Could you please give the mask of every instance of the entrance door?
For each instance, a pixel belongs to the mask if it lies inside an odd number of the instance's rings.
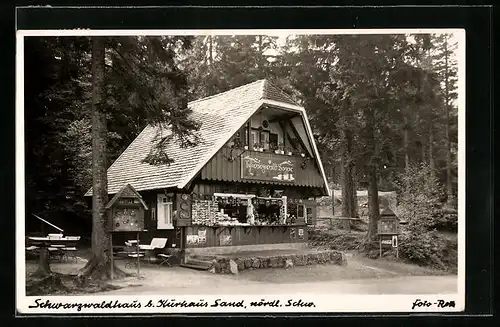
[[[317,205],[316,201],[312,200],[305,200],[304,203],[305,213],[304,211],[305,220],[307,225],[315,225],[316,223],[317,209]]]
[[[157,230],[174,230],[173,221],[173,217],[172,202],[168,198],[168,197],[163,194],[157,194]]]

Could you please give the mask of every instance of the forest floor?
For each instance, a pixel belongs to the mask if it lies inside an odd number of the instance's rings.
[[[123,288],[99,293],[103,295],[112,294],[120,295],[185,294],[264,294],[305,293],[326,294],[419,294],[452,293],[457,292],[457,275],[448,275],[440,271],[384,259],[376,260],[358,256],[354,253],[347,253],[347,266],[342,266],[331,264],[327,264],[308,266],[300,266],[287,269],[280,268],[245,270],[236,275],[222,275],[176,267],[169,268],[151,267],[145,267],[141,272],[144,278],[140,280],[134,277],[112,283]]]
[[[293,292],[306,292],[356,294],[367,294],[392,293],[396,294],[423,293],[452,293],[457,291],[457,276],[447,274],[441,271],[386,259],[371,259],[358,255],[354,252],[347,252],[347,266],[328,264],[288,268],[244,270],[237,275],[221,275],[178,267],[162,267],[152,264],[141,265],[140,273],[141,279],[136,278],[136,268],[125,269],[122,261],[117,261],[117,266],[135,275],[108,283],[92,284],[86,289],[79,289],[71,286],[70,277],[63,277],[63,284],[70,286],[65,291],[44,294],[57,295],[81,295],[87,293],[126,295],[131,294],[139,295],[144,294],[217,294],[237,292],[255,294],[262,292],[285,293],[293,289]],[[70,276],[85,264],[85,261],[51,264],[52,271],[63,276]],[[27,262],[26,266],[27,276],[37,268],[36,262]]]
[[[257,290],[283,292],[293,287],[294,291],[315,289],[319,292],[344,292],[357,294],[376,293],[383,289],[387,292],[401,293],[421,292],[425,293],[456,292],[457,286],[457,275],[452,272],[434,269],[405,262],[392,256],[377,258],[370,258],[355,249],[366,235],[366,231],[360,230],[345,231],[325,228],[319,232],[327,233],[326,241],[320,233],[319,241],[335,245],[336,249],[345,253],[347,257],[347,266],[331,264],[286,268],[245,270],[236,275],[220,275],[178,267],[162,267],[150,263],[141,264],[141,279],[136,278],[136,269],[126,269],[122,260],[115,261],[118,267],[134,275],[133,276],[109,282],[91,283],[83,287],[76,287],[73,282],[79,268],[83,267],[90,256],[90,251],[84,249],[77,254],[78,261],[60,262],[51,262],[51,270],[61,278],[63,288],[34,288],[27,290],[27,295],[76,295],[88,293],[111,294],[153,294],[165,291],[182,294],[196,294],[200,292],[222,292],[225,288],[229,292],[239,291],[249,293],[257,292]],[[26,261],[26,276],[28,285],[32,281],[30,275],[37,269],[37,261]],[[444,238],[456,240],[456,233],[443,233]]]

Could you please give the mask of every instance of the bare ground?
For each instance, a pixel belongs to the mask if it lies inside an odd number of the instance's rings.
[[[221,275],[178,267],[162,267],[151,264],[145,264],[141,266],[141,279],[135,276],[113,281],[110,285],[116,289],[99,292],[100,296],[114,294],[118,295],[185,294],[253,294],[301,292],[324,294],[340,293],[345,294],[374,294],[445,293],[454,293],[457,289],[457,275],[445,275],[441,272],[431,269],[389,260],[384,258],[375,260],[348,253],[348,266],[341,266],[329,264],[323,265],[294,267],[289,269],[278,268],[274,269],[265,269],[245,270],[236,275]],[[79,268],[83,266],[84,262],[78,263],[51,263],[52,270],[57,273],[74,273]],[[117,266],[129,272],[136,272],[135,268],[125,268],[122,262],[117,261]],[[37,263],[26,263],[27,271],[34,271]],[[77,295],[82,293],[71,293]]]

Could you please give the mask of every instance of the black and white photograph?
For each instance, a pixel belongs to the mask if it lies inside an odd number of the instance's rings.
[[[16,164],[16,291],[18,312],[29,314],[181,313],[458,312],[465,308],[465,30],[456,29],[237,30],[21,30],[17,31]]]

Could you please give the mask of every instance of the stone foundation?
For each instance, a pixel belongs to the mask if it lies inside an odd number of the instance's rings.
[[[344,254],[338,251],[330,250],[326,250],[304,254],[291,254],[272,256],[236,257],[217,256],[213,259],[208,271],[212,273],[225,274],[236,274],[240,271],[247,269],[280,268],[287,268],[295,266],[303,266],[329,263],[330,264],[346,265],[347,261]]]
[[[300,251],[307,250],[308,246],[307,241],[302,243],[290,243],[268,244],[249,245],[235,246],[224,246],[210,247],[188,248],[185,249],[185,254],[189,256],[205,256],[203,255],[212,256],[217,256],[221,255],[234,254],[234,256],[238,256],[238,252],[264,251],[275,250],[279,251],[282,250],[295,250]]]

